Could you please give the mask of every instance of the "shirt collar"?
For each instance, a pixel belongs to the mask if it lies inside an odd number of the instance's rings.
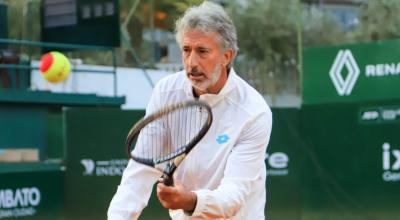
[[[218,102],[229,94],[236,86],[236,74],[233,68],[231,68],[226,82],[225,83],[225,84],[218,94],[204,94],[199,96],[199,99],[206,102],[211,106],[215,105]],[[189,97],[194,97],[193,94],[193,90],[192,85],[190,81],[187,77],[185,71],[183,71],[185,75],[185,87],[184,89],[186,93]]]

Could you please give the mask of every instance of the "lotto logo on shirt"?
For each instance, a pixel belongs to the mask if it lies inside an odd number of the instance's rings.
[[[223,144],[228,142],[230,138],[227,134],[222,134],[224,135],[219,135],[216,139],[217,143],[219,144]]]
[[[288,163],[289,165],[289,158],[287,154],[283,152],[275,152],[273,153],[266,153],[265,159],[267,167],[267,175],[270,176],[285,176],[289,174]]]

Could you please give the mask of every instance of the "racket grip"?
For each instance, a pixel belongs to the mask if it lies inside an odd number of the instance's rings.
[[[167,186],[173,186],[174,184],[174,182],[173,177],[172,177],[168,175],[164,174],[163,177],[163,183]]]

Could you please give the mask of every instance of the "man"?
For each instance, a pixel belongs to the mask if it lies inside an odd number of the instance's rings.
[[[236,74],[231,65],[237,52],[236,31],[234,25],[222,7],[214,3],[206,1],[199,6],[189,8],[181,19],[176,22],[176,38],[182,50],[182,57],[185,71],[174,74],[160,81],[155,87],[150,101],[146,110],[146,115],[166,105],[197,98],[206,102],[211,106],[214,117],[213,123],[207,134],[188,155],[174,174],[175,186],[171,187],[164,185],[161,181],[157,185],[157,195],[162,205],[170,210],[171,219],[215,219],[254,220],[265,219],[264,212],[266,193],[265,187],[266,173],[264,158],[271,130],[272,122],[271,111],[261,95]],[[131,160],[124,172],[121,183],[110,205],[108,212],[108,220],[137,219],[143,209],[147,204],[153,185],[161,175],[160,171],[137,163]]]

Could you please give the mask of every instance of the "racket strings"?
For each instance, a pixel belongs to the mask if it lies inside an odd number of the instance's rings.
[[[160,161],[164,161],[177,156],[185,152],[185,148],[199,132],[202,127],[206,122],[208,112],[197,106],[191,106],[188,108],[181,108],[167,114],[150,123],[142,129],[137,139],[135,147],[133,151],[133,156],[137,158],[141,158],[144,160],[150,160],[157,164]]]

